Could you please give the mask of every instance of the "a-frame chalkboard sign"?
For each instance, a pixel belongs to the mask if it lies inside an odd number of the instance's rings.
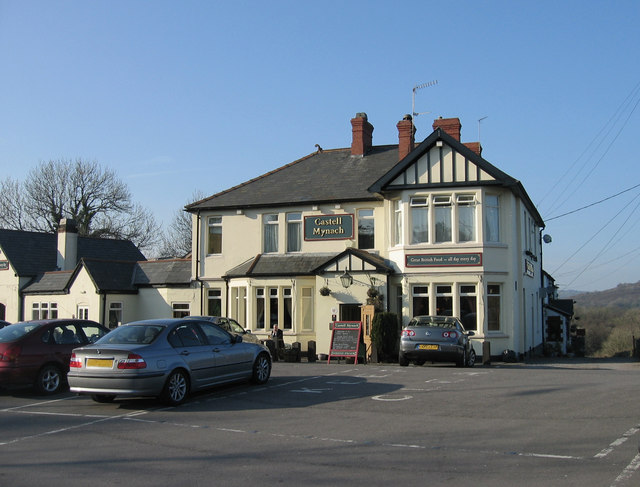
[[[328,364],[332,357],[353,357],[355,360],[354,364],[357,364],[359,346],[362,327],[362,322],[357,321],[335,321],[333,325],[330,347],[328,358]]]

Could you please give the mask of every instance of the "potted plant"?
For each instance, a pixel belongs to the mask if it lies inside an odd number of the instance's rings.
[[[319,291],[322,296],[326,296],[330,295],[331,291],[330,290],[327,286],[323,286]]]

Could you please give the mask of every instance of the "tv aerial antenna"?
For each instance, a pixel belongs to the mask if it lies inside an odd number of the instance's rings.
[[[436,85],[438,82],[437,80],[434,80],[414,86],[412,92],[412,118],[422,114],[431,113],[429,112],[416,112],[415,109],[415,99],[416,91],[429,87]]]
[[[478,119],[478,141],[479,143],[481,139],[480,136],[480,128],[481,122],[487,118],[489,117],[487,116],[485,116]]]

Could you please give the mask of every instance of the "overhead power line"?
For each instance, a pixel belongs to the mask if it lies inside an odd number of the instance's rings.
[[[546,222],[560,218],[583,210],[592,207],[621,195],[636,188],[640,187],[640,183],[636,185],[610,196],[590,204],[576,209],[556,216],[544,219]]]

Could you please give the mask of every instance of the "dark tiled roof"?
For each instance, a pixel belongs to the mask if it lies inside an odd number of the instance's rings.
[[[57,257],[57,236],[52,234],[14,230],[0,229],[0,246],[2,250],[19,276],[35,276],[40,273],[47,271],[52,271],[56,269]]]
[[[339,201],[358,201],[380,199],[367,189],[380,178],[398,162],[398,145],[374,146],[364,157],[351,155],[351,149],[335,149],[314,153],[273,171],[188,206],[189,211],[212,209],[281,206],[304,203],[309,204],[316,204]]]
[[[119,292],[136,292],[136,288],[132,282],[135,269],[138,263],[134,262],[118,261],[111,261],[99,259],[83,259],[83,263],[89,275],[93,281],[97,289],[102,292],[118,291]]]
[[[314,275],[314,270],[334,257],[334,253],[320,253],[316,254],[295,254],[291,255],[269,254],[259,254],[254,258],[236,267],[231,269],[226,273],[226,277],[257,276],[289,276]]]
[[[351,248],[339,253],[325,253],[284,255],[278,254],[259,254],[254,258],[228,271],[225,277],[238,277],[251,276],[255,277],[317,275],[327,270],[327,266],[349,254],[376,267],[377,272],[390,273],[394,270],[380,256],[361,250]]]
[[[57,234],[0,229],[0,246],[19,276],[23,277],[34,276],[42,273],[56,270],[57,260]],[[132,242],[126,240],[104,239],[85,237],[78,237],[78,259],[85,258],[130,261],[142,261],[146,260],[144,256]]]
[[[74,274],[74,271],[56,271],[45,273],[40,275],[22,290],[26,294],[58,294],[66,291]]]
[[[133,283],[136,287],[160,285],[187,285],[191,283],[191,259],[173,259],[171,260],[163,260],[139,262],[136,267],[133,279]]]
[[[139,287],[189,285],[191,281],[191,259],[148,261],[136,262],[101,260],[103,259],[83,259],[74,271],[62,271],[48,272],[41,275],[24,289],[24,294],[59,293],[66,292],[80,271],[84,267],[95,285],[97,291],[102,292],[136,293]]]
[[[574,312],[574,301],[571,299],[558,299],[556,300],[550,300],[548,306],[550,308],[567,316],[573,316]]]

